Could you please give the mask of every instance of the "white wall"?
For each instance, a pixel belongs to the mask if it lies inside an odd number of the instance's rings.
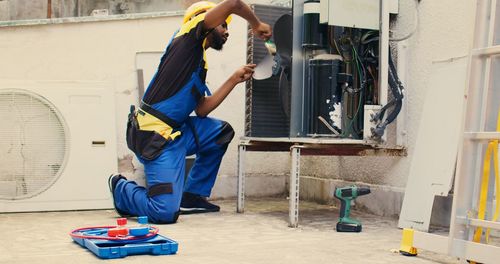
[[[133,178],[142,176],[140,169],[134,172],[131,162],[131,153],[127,148],[124,136],[127,116],[130,104],[137,104],[138,90],[135,60],[137,52],[154,51],[163,51],[173,33],[180,24],[181,16],[173,17],[165,17],[88,22],[92,18],[85,18],[86,22],[74,22],[83,20],[79,18],[64,20],[71,23],[43,24],[48,20],[41,20],[42,25],[0,27],[0,79],[27,80],[62,80],[105,81],[113,84],[116,96],[116,119],[118,150],[118,158],[120,162],[120,171]],[[246,21],[236,16],[230,26],[230,37],[222,52],[210,50],[207,55],[210,70],[207,79],[208,86],[214,91],[238,67],[246,63]],[[244,84],[239,84],[218,109],[210,115],[230,122],[236,132],[236,138],[243,136],[244,96]],[[252,171],[269,174],[283,174],[287,166],[286,162],[279,162],[280,165],[261,161],[270,159],[265,155],[254,158],[255,169],[249,168]],[[234,176],[236,172],[236,140],[230,146],[220,170],[221,176]],[[58,23],[63,20],[53,20]],[[134,167],[138,165],[134,160]]]
[[[127,175],[132,175],[129,152],[125,143],[125,124],[129,105],[137,102],[137,83],[134,60],[136,52],[153,51],[161,51],[180,22],[180,17],[159,17],[125,20],[28,26],[0,27],[0,79],[35,80],[87,80],[110,81],[114,83],[116,98],[116,123],[118,134],[118,157],[121,161],[120,167]],[[409,49],[407,60],[406,93],[408,144],[408,157],[307,157],[303,159],[302,174],[320,178],[363,182],[403,191],[406,183],[425,96],[433,91],[428,91],[429,71],[434,61],[463,56],[468,52],[468,42],[471,32],[470,21],[464,20],[468,11],[466,1],[447,0],[435,1],[423,0],[420,5],[419,24],[418,31],[406,44]],[[240,65],[245,64],[246,24],[241,18],[236,17],[230,27],[230,38],[222,52],[209,51],[208,57],[209,69],[208,79],[209,88],[214,89],[220,84]],[[289,173],[289,156],[285,153],[249,153],[247,159],[247,172],[260,175],[283,175]],[[240,84],[212,115],[228,121],[235,129],[237,138],[243,135],[244,111],[244,85]],[[230,146],[220,171],[221,177],[235,177],[237,156],[235,139]],[[411,29],[413,21],[411,9],[414,4],[409,0],[401,0],[401,10],[407,12],[400,15],[401,22],[397,27],[403,34]]]

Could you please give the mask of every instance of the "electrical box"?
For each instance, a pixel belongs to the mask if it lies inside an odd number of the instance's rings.
[[[320,19],[320,23],[328,23],[328,25],[346,27],[379,30],[379,26],[380,0],[321,0],[320,3],[321,8]],[[389,5],[389,12],[396,15],[399,11],[398,0],[386,0]]]
[[[381,110],[382,106],[380,105],[365,105],[364,108],[364,124],[363,129],[364,127],[363,134],[363,138],[368,140],[371,136],[371,130],[376,128],[376,122],[373,122],[373,118],[376,114],[377,112]],[[386,138],[384,134],[384,139]]]

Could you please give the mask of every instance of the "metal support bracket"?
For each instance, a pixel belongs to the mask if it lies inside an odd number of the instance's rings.
[[[292,161],[291,167],[290,180],[289,203],[289,227],[295,228],[298,226],[299,208],[299,200],[300,166],[300,156],[301,146],[297,145],[294,145],[290,148],[291,152],[291,163]]]
[[[246,150],[246,146],[241,144],[238,147],[238,170],[237,191],[237,204],[236,209],[237,213],[243,213],[244,211],[245,189],[245,180],[244,163],[244,159]]]

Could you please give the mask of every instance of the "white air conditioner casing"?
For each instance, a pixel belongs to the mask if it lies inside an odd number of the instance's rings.
[[[101,82],[8,81],[0,79],[0,116],[2,124],[0,128],[0,212],[54,211],[61,210],[96,209],[113,208],[112,201],[107,184],[108,175],[117,172],[116,131],[114,93],[112,86]],[[52,178],[38,187],[37,183],[48,174],[54,174]],[[51,109],[49,114],[39,106],[46,106]],[[41,119],[32,113],[40,112]],[[61,128],[54,128],[55,124],[60,124]],[[51,160],[49,164],[44,164],[45,160]],[[29,112],[30,118],[24,111]]]
[[[380,0],[320,0],[319,11],[320,9],[320,23],[328,23],[328,25],[347,27],[360,28],[366,29],[379,30],[380,22]],[[389,14],[399,14],[399,0],[385,0],[388,5]]]

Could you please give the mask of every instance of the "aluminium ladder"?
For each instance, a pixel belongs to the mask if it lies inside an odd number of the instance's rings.
[[[459,258],[464,262],[468,260],[472,263],[500,263],[500,247],[482,243],[481,238],[487,229],[500,230],[500,222],[487,220],[485,216],[485,193],[488,189],[488,176],[491,180],[490,171],[483,172],[483,159],[489,159],[491,155],[485,155],[485,151],[489,151],[488,144],[496,142],[497,152],[500,135],[496,127],[500,103],[500,80],[499,75],[500,62],[500,45],[494,41],[495,31],[499,39],[500,27],[496,17],[496,11],[498,11],[497,0],[476,0],[475,14],[474,37],[469,59],[466,93],[464,97],[465,105],[462,122],[462,132],[460,137],[457,164],[454,184],[453,203],[451,215],[450,230],[448,236],[443,236],[407,229],[403,230],[403,239],[400,251],[404,254],[415,255],[417,247]],[[493,200],[493,194],[498,198],[499,193],[494,194],[489,190],[489,203]],[[496,68],[492,66],[492,59],[497,59]],[[492,163],[499,163],[498,156]],[[486,177],[486,184],[481,184]],[[493,212],[491,204],[487,204]],[[488,212],[490,220],[492,212]],[[480,202],[480,192],[483,197]],[[482,180],[483,174],[487,175]]]

